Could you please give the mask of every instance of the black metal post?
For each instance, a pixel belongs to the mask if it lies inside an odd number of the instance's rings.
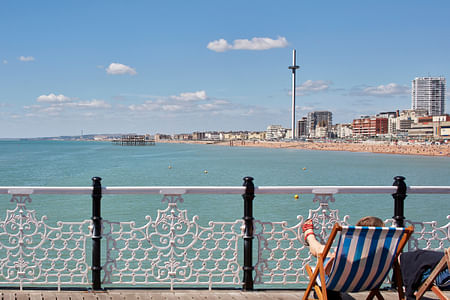
[[[243,185],[246,187],[245,193],[242,195],[244,200],[244,227],[245,225],[244,234],[244,254],[243,277],[243,290],[248,291],[253,290],[253,271],[254,269],[253,264],[252,253],[253,249],[252,245],[253,241],[253,230],[254,232],[253,224],[253,200],[255,196],[254,193],[254,186],[252,177],[245,177]]]
[[[91,266],[92,274],[92,290],[101,290],[101,269],[102,271],[101,262],[101,240],[102,236],[101,211],[101,199],[102,195],[101,178],[99,177],[92,177],[93,184],[92,201],[92,219],[93,223],[92,240],[92,268]]]
[[[405,181],[405,177],[401,176],[397,176],[395,177],[394,178],[395,182],[394,180],[393,186],[397,186],[397,190],[395,194],[392,194],[392,195],[394,199],[394,214],[393,218],[395,221],[397,227],[404,227],[404,218],[405,220],[404,211],[404,200],[407,196],[406,193],[407,187]]]

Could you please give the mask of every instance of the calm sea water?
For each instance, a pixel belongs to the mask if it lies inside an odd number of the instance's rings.
[[[210,185],[241,186],[243,176],[255,177],[255,185],[392,185],[394,176],[399,175],[405,176],[408,185],[450,185],[450,157],[430,157],[289,149],[246,148],[206,145],[170,144],[158,144],[152,147],[123,147],[104,142],[22,141],[0,141],[0,186],[90,186],[92,176],[102,177],[103,186],[206,186]],[[312,202],[312,195],[300,195],[300,200],[295,200],[293,195],[258,195],[254,201],[254,214],[256,219],[295,222],[297,215],[307,216],[309,209],[315,209],[318,205]],[[243,217],[242,198],[237,195],[220,196],[214,195],[186,195],[182,208],[188,209],[189,216],[198,215],[206,223],[210,220],[230,221]],[[157,209],[164,209],[167,204],[161,204],[161,196],[128,196],[106,195],[102,201],[103,217],[116,221],[143,220],[147,214],[155,218]],[[47,215],[50,220],[82,220],[91,218],[91,206],[90,197],[80,196],[62,196],[34,195],[32,203],[27,206],[36,210],[38,216]],[[376,215],[386,219],[393,216],[393,198],[389,195],[338,195],[331,207],[339,209],[341,217],[348,214],[352,223],[365,215]],[[449,195],[409,195],[405,202],[405,214],[408,219],[429,221],[436,220],[441,226],[449,222],[446,218],[450,212]],[[0,215],[4,215],[5,209],[15,208],[7,195],[0,195]]]

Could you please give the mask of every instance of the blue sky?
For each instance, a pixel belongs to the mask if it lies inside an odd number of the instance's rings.
[[[0,1],[0,137],[32,137],[96,133],[176,133],[213,130],[265,130],[268,125],[277,123],[290,128],[291,72],[287,69],[292,60],[292,48],[297,49],[297,64],[301,66],[297,76],[297,119],[314,110],[332,110],[334,123],[350,122],[361,115],[372,115],[382,111],[409,109],[411,105],[410,88],[412,78],[424,76],[443,76],[449,79],[450,61],[450,2],[446,0],[422,1],[159,1],[12,1]]]

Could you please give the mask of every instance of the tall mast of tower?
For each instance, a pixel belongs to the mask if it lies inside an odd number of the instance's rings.
[[[292,139],[296,139],[295,127],[296,129],[295,122],[295,106],[296,106],[295,102],[296,90],[295,92],[296,86],[296,70],[300,68],[296,64],[296,51],[297,50],[293,49],[293,62],[292,66],[287,67],[292,70],[292,122],[291,126],[292,130]]]

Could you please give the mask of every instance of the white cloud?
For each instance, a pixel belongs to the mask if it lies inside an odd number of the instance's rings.
[[[206,100],[207,98],[206,92],[203,90],[195,92],[190,92],[182,93],[178,96],[171,96],[171,98],[176,100],[183,101],[193,101]]]
[[[23,107],[26,109],[31,110],[37,110],[41,108],[41,105],[28,105]]]
[[[48,116],[57,116],[62,115],[66,116],[70,115],[73,116],[75,115],[86,116],[84,110],[91,110],[91,112],[100,109],[107,109],[111,108],[111,105],[103,100],[95,99],[87,101],[82,101],[76,98],[71,98],[61,94],[57,95],[53,93],[46,95],[42,95],[36,98],[36,102],[41,104],[35,104],[22,107],[27,110],[33,112],[27,115],[31,117]]]
[[[283,48],[288,46],[288,43],[285,37],[278,37],[277,39],[273,39],[264,37],[255,37],[250,40],[246,39],[240,39],[234,40],[233,45],[229,43],[224,39],[215,40],[207,44],[207,48],[213,51],[218,52],[224,52],[230,50],[266,50],[274,48]]]
[[[158,112],[156,111],[171,112],[182,111],[186,112],[192,109],[194,105],[187,102],[177,104],[169,99],[163,100],[148,100],[141,104],[133,104],[128,106],[129,110],[136,112],[153,111]]]
[[[8,61],[7,60],[3,60],[3,64],[8,64]]]
[[[147,111],[158,112],[185,113],[192,113],[208,111],[215,113],[224,109],[230,102],[225,100],[213,99],[207,96],[206,92],[203,90],[199,90],[201,91],[180,93],[179,95],[174,95],[153,100],[148,100],[141,104],[133,104],[128,106],[128,109],[135,112],[143,112]]]
[[[220,109],[224,108],[230,104],[230,102],[225,100],[216,100],[210,103],[207,103],[199,105],[199,109],[207,111],[218,110],[222,110]]]
[[[275,40],[268,38],[258,38],[256,37],[251,40],[244,39],[240,39],[236,40],[235,39],[233,48],[237,50],[266,50],[274,48],[283,48],[287,46],[288,44],[286,38],[282,37],[277,37],[279,38]]]
[[[52,116],[58,115],[63,111],[63,107],[57,106],[51,106],[43,108],[38,112],[43,113],[44,113],[48,115],[54,115]]]
[[[108,102],[107,104],[104,100],[100,100],[94,99],[92,101],[88,101],[80,102],[78,104],[79,107],[83,107],[100,108],[110,108],[111,106]]]
[[[21,61],[26,62],[33,61],[36,59],[32,56],[20,56],[18,59]]]
[[[390,83],[386,85],[372,86],[354,87],[350,93],[351,95],[362,96],[384,96],[384,97],[400,95],[409,95],[411,92],[410,87],[394,83]]]
[[[233,48],[233,46],[229,44],[228,43],[225,39],[220,39],[218,40],[213,41],[209,43],[208,42],[207,48],[213,51],[218,52],[224,52]]]
[[[128,66],[123,64],[117,63],[111,63],[106,69],[107,74],[116,75],[128,74],[131,75],[136,75],[137,73],[134,68]]]
[[[184,107],[180,105],[170,104],[166,104],[161,106],[162,110],[167,111],[173,112],[177,111],[181,111],[185,110],[185,107]]]
[[[315,92],[320,92],[325,91],[329,89],[332,83],[331,81],[317,80],[318,81],[307,80],[298,87],[296,88],[296,92],[300,93],[301,94],[305,94]]]
[[[60,95],[56,95],[52,93],[48,94],[50,95],[42,95],[37,98],[37,102],[43,102],[54,103],[58,103],[67,102],[71,100],[70,98],[65,96],[61,94]]]
[[[382,96],[389,95],[402,95],[409,94],[410,92],[410,88],[406,86],[402,86],[395,83],[390,83],[386,85],[381,85],[374,87],[368,87],[363,90],[363,93],[370,95],[384,95]]]

